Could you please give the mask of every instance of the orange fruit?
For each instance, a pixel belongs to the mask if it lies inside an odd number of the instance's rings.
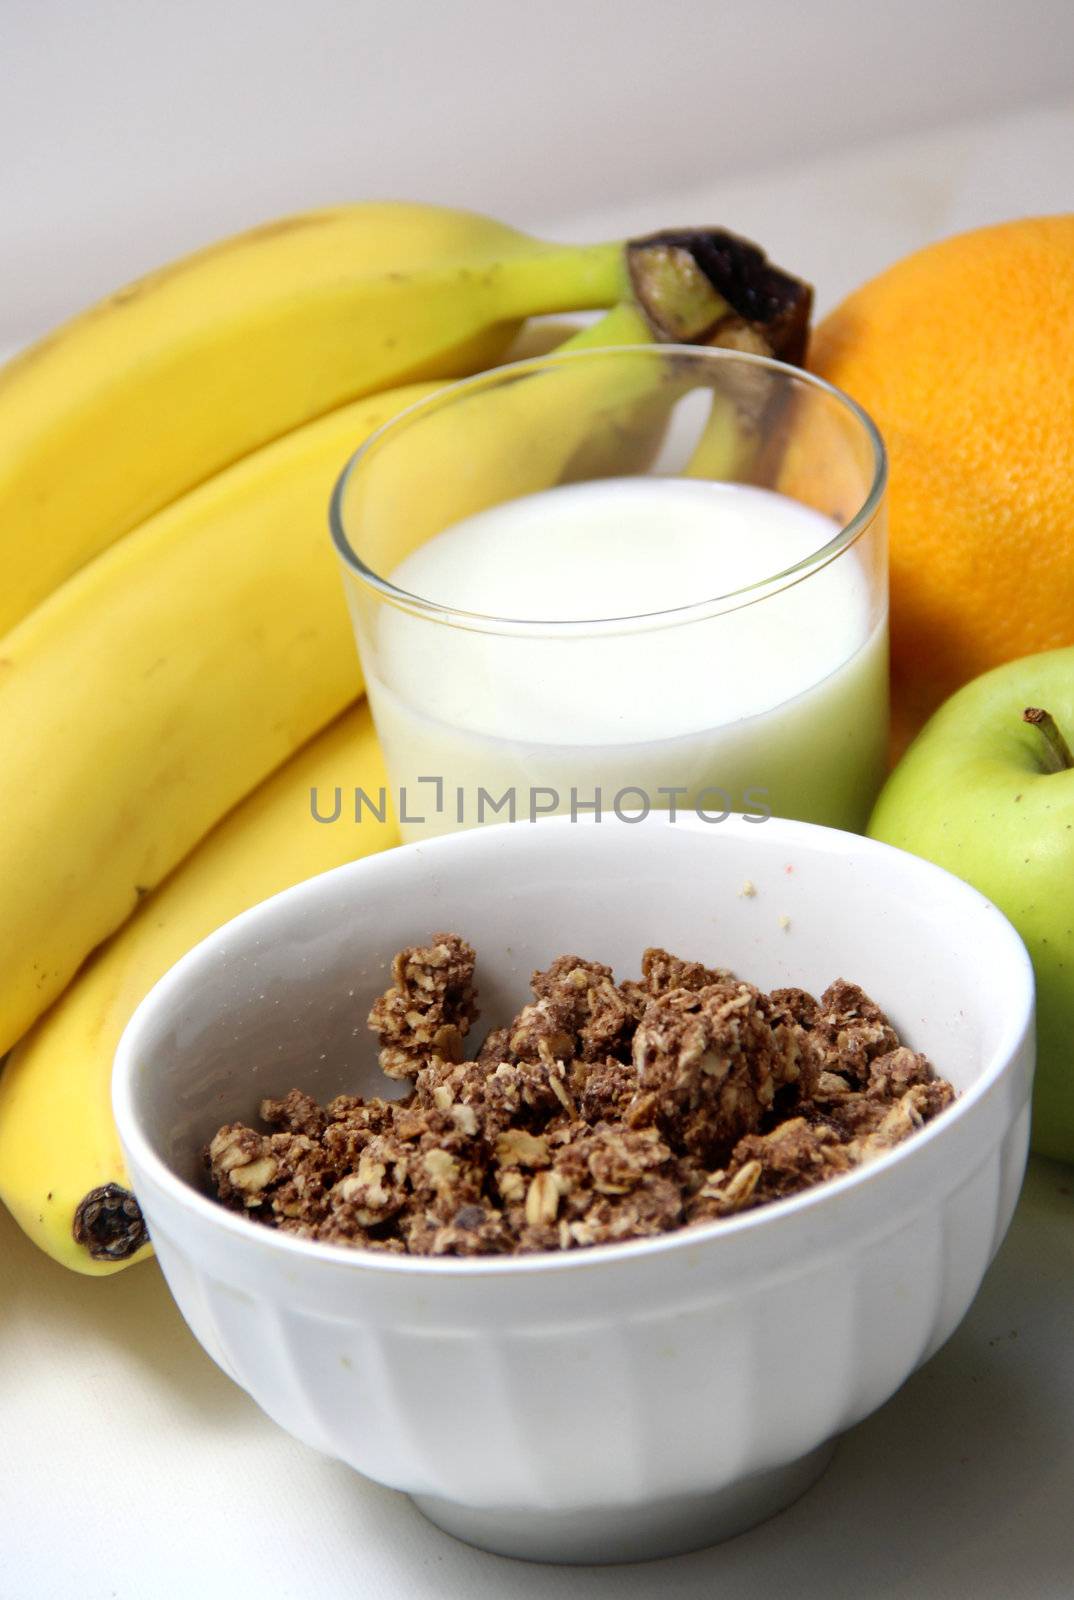
[[[851,294],[817,329],[810,352],[810,367],[859,401],[880,426],[890,456],[891,605],[893,717],[899,746],[953,690],[990,667],[1027,654],[1074,643],[1074,215],[1012,221],[945,240],[902,260]]]

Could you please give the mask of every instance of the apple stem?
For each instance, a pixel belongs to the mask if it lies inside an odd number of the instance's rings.
[[[1034,707],[1027,707],[1023,713],[1023,720],[1037,728],[1043,737],[1048,759],[1049,770],[1053,773],[1074,768],[1074,755],[1054,719],[1048,711]]]

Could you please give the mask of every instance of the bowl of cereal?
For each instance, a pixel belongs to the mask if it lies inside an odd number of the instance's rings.
[[[801,823],[653,817],[638,822],[554,820],[461,832],[367,858],[304,883],[247,912],[193,949],[143,1000],[117,1050],[113,1095],[120,1135],[161,1266],[181,1312],[206,1350],[274,1420],[306,1443],[407,1494],[440,1527],[487,1550],[540,1560],[628,1561],[695,1548],[741,1531],[793,1501],[823,1471],[839,1435],[884,1402],[959,1324],[1010,1221],[1026,1160],[1033,1035],[1033,973],[1020,939],[993,904],[941,869],[871,840]]]

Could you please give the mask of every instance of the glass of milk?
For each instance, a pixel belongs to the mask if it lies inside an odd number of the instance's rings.
[[[549,814],[642,816],[658,808],[718,821],[731,812],[792,817],[853,829],[863,827],[884,772],[888,732],[887,582],[883,445],[872,422],[849,398],[805,372],[751,354],[656,345],[586,350],[521,362],[445,388],[384,426],[358,450],[337,484],[331,516],[366,683],[389,777],[387,793],[354,792],[355,815],[393,809],[407,840],[488,822],[532,821]]]

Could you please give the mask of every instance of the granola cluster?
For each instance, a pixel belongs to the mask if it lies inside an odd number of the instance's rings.
[[[379,1038],[381,1070],[412,1085],[402,1101],[339,1096],[323,1108],[298,1089],[260,1104],[264,1132],[237,1123],[220,1128],[205,1154],[218,1199],[271,1226],[324,1242],[419,1255],[483,1255],[570,1249],[642,1237],[721,1218],[795,1193],[866,1163],[913,1133],[952,1101],[953,1091],[924,1057],[903,1046],[882,1011],[856,986],[839,979],[818,1000],[798,988],[763,992],[729,972],[650,948],[643,957],[641,979],[617,983],[608,966],[566,954],[532,977],[533,998],[510,1023],[489,1033],[472,1060],[465,1057],[466,1038],[476,1017],[475,952],[459,935],[443,933],[394,957],[391,987],[375,1002],[368,1020]]]

